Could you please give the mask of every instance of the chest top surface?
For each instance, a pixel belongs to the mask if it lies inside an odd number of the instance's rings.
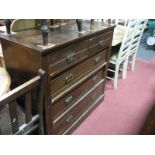
[[[49,46],[44,46],[42,45],[43,43],[41,32],[41,30],[35,29],[27,30],[19,32],[14,33],[10,35],[4,34],[0,34],[0,38],[4,39],[17,44],[33,49],[42,53],[43,54],[47,54],[48,52],[49,51],[54,50],[60,47],[68,44],[78,40],[90,37],[97,34],[97,33],[101,33],[105,31],[112,30],[114,29],[114,26],[110,25],[106,25],[101,22],[97,22],[95,23],[95,27],[93,31],[90,31],[90,22],[88,21],[84,21],[83,24],[83,29],[84,33],[79,33],[77,27],[76,22],[72,22],[67,24],[66,26],[56,30],[49,29],[49,36],[48,38]]]

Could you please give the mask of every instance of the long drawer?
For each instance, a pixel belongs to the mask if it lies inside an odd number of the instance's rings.
[[[92,88],[100,81],[104,79],[104,69],[102,69],[92,76],[78,87],[79,88],[76,88],[69,93],[64,97],[59,100],[55,103],[53,103],[52,111],[54,119],[60,115],[62,113],[68,108],[74,104],[75,102],[76,101],[83,95]]]
[[[61,115],[58,118],[53,121],[53,128],[54,134],[61,134],[63,132],[73,124],[82,114],[83,113],[95,102],[99,99],[101,95],[103,95],[104,84],[102,83],[105,81],[101,81],[92,89],[88,92],[76,102],[75,101],[74,105],[69,108]]]
[[[103,34],[97,35],[89,39],[87,39],[78,42],[66,47],[67,48],[60,49],[49,55],[48,55],[47,59],[49,66],[49,72],[51,77],[55,76],[58,73],[73,65],[74,65],[91,56],[95,54],[101,50],[110,46],[111,41],[111,37],[112,31],[110,31]]]
[[[86,75],[94,69],[101,65],[105,63],[107,59],[108,49],[105,50],[90,58],[78,65],[74,67],[68,71],[55,78],[51,79],[51,89],[52,97],[56,96],[57,95],[70,86],[76,82],[81,78]]]

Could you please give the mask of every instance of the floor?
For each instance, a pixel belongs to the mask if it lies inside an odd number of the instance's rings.
[[[145,31],[142,37],[138,51],[137,56],[137,58],[143,59],[144,60],[149,61],[155,57],[155,50],[152,49],[147,46],[146,41],[148,36],[147,31]]]
[[[155,102],[155,71],[154,73],[155,67],[155,58],[149,62],[141,60],[142,59],[137,59],[135,71],[128,70],[127,75],[127,79],[123,80],[119,77],[118,83],[118,87],[117,91],[114,90],[112,81],[107,81],[105,91],[105,99],[74,132],[73,134],[78,135],[134,135],[139,134],[149,113],[153,106]]]
[[[73,135],[129,135],[133,134],[135,135],[140,133],[141,129],[144,124],[145,120],[154,104],[155,100],[155,95],[154,97],[155,89],[155,52],[147,47],[146,43],[147,35],[146,31],[142,37],[142,38],[138,52],[135,71],[133,73],[129,68],[128,72],[127,77],[124,81],[119,77],[118,84],[118,91],[114,91],[112,81],[107,81],[105,91],[105,98],[104,100],[73,133]]]

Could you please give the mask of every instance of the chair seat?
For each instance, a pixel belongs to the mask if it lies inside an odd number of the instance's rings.
[[[112,45],[113,46],[115,46],[122,42],[126,29],[126,27],[125,26],[117,25],[115,29],[114,30],[113,38]]]
[[[111,63],[115,64],[118,57],[119,52],[120,48],[120,46],[117,46],[113,48],[112,49],[110,60],[110,64]]]
[[[118,53],[114,53],[110,58],[110,61],[116,62],[118,55]]]
[[[0,31],[1,33],[5,33],[6,31],[6,26],[0,26]]]
[[[1,134],[4,135],[12,135],[13,133],[12,134],[12,129],[10,119],[9,109],[8,104],[7,106],[3,106],[5,107],[0,111],[0,120]],[[17,107],[18,119],[19,126],[23,125],[25,122],[25,115],[22,107],[18,105]]]

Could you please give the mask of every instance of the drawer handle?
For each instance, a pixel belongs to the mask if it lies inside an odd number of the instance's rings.
[[[72,72],[71,74],[65,77],[65,84],[67,84],[71,82],[71,80],[72,82],[74,78]]]
[[[95,75],[92,79],[95,83],[98,78],[97,74],[96,77]]]
[[[92,41],[96,38],[90,38],[89,41]]]
[[[65,101],[66,105],[67,105],[71,104],[73,100],[73,96],[69,96],[69,97],[65,99]]]
[[[99,44],[101,46],[105,46],[105,41],[100,41]]]
[[[93,94],[95,95],[92,95],[92,99],[93,101],[97,99],[97,94]]]
[[[66,119],[66,121],[68,124],[72,124],[76,119],[76,117],[72,115],[70,116]]]
[[[66,59],[66,60],[68,64],[74,61],[76,57],[76,54],[74,53],[72,53],[68,55]]]
[[[95,61],[96,65],[100,63],[101,62],[101,58],[100,57],[96,57],[98,58],[95,58]]]

